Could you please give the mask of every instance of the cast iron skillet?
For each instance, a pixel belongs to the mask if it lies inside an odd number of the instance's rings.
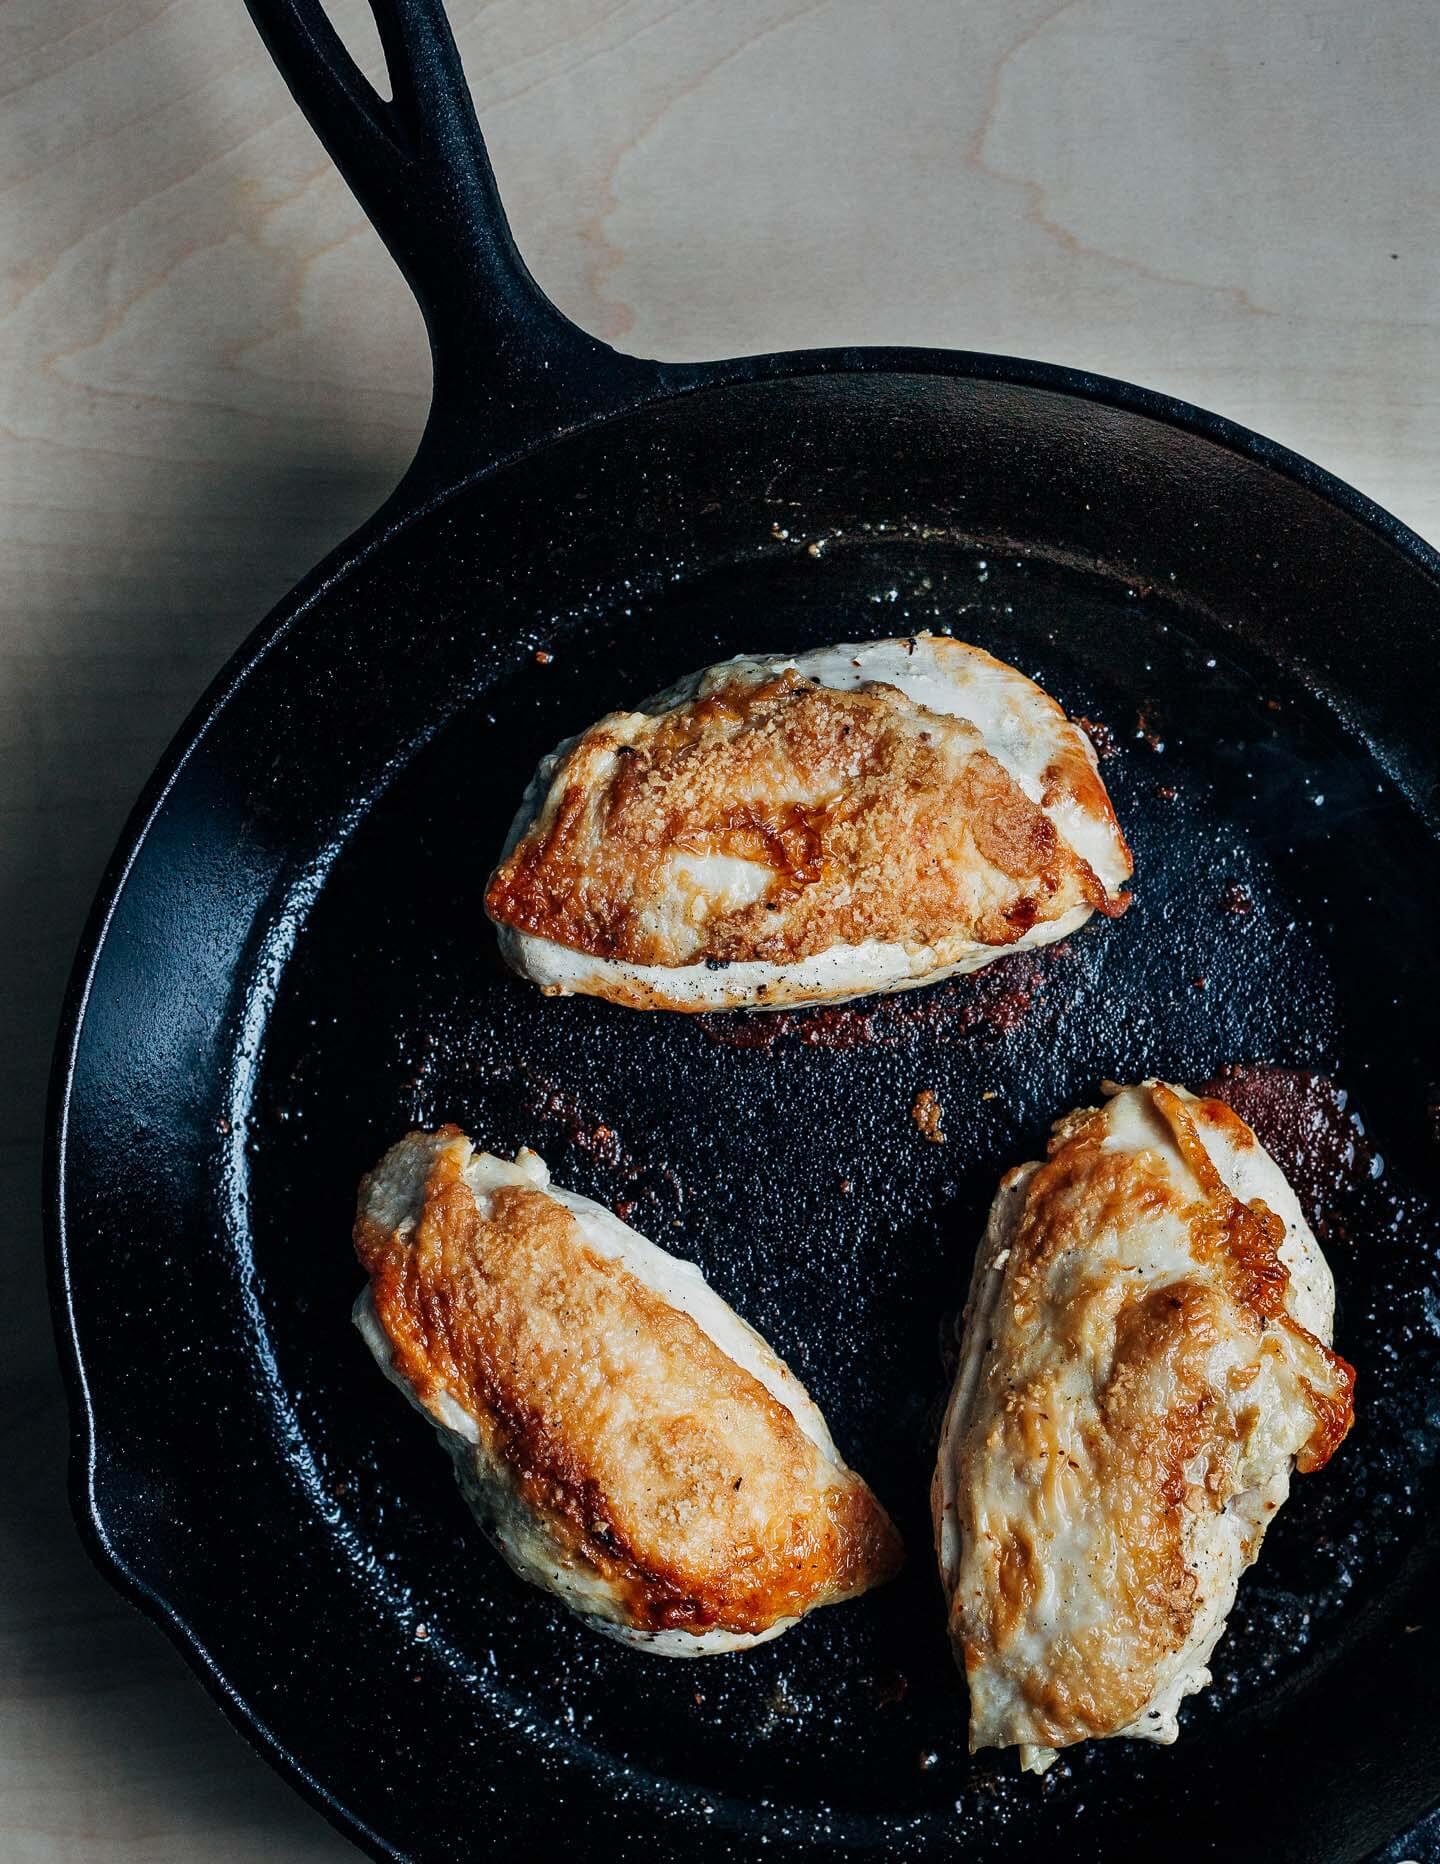
[[[396,99],[379,101],[310,0],[250,0],[267,43],[417,291],[435,344],[435,409],[414,469],[389,505],[271,615],[199,705],[137,809],[102,890],[75,971],[55,1075],[48,1201],[55,1308],[74,1408],[74,1505],[95,1559],[168,1632],[239,1727],[339,1826],[379,1858],[690,1857],[790,1856],[1351,1859],[1427,1851],[1440,1784],[1440,1569],[1425,1525],[1440,1418],[1433,1192],[1440,756],[1432,699],[1440,561],[1397,521],[1304,461],[1209,414],[1120,383],[1010,358],[924,351],[823,351],[673,368],[616,355],[546,302],[513,249],[439,0],[377,4]],[[1307,1074],[1251,1076],[1262,1120],[1321,1212],[1341,1291],[1339,1342],[1359,1366],[1361,1422],[1329,1472],[1298,1483],[1175,1749],[1082,1749],[1037,1784],[995,1754],[970,1761],[928,1548],[926,1490],[954,1314],[994,1178],[1105,1077],[1203,1080],[1232,1062],[1339,1074],[1350,1112]],[[1051,953],[883,1005],[749,1021],[636,1015],[586,1000],[549,1003],[501,971],[479,907],[485,872],[536,756],[595,716],[722,655],[944,626],[1022,665],[1120,746],[1104,769],[1139,860],[1134,910]],[[408,1124],[449,1117],[495,1148],[536,1144],[563,1183],[632,1210],[636,1224],[689,1257],[788,1355],[906,1532],[913,1559],[899,1582],[750,1654],[689,1664],[637,1657],[587,1634],[509,1576],[471,1526],[430,1437],[378,1377],[346,1319],[358,1279],[346,1236],[357,1175]],[[942,1099],[948,1143],[926,1144],[908,1114],[920,1086]]]

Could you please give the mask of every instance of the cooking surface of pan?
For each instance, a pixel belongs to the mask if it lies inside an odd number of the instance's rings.
[[[138,814],[86,940],[57,1069],[51,1196],[57,1314],[76,1399],[76,1509],[96,1555],[174,1637],[252,1738],[376,1856],[624,1856],[838,1855],[1025,1858],[1430,1856],[1440,1671],[1429,1516],[1440,1427],[1440,1250],[1437,1246],[1437,742],[1429,703],[1440,580],[1427,548],[1342,486],[1225,424],[1119,386],[986,358],[864,353],[729,363],[611,390],[625,411],[468,474],[451,425],[384,520],[283,607],[200,709]],[[1041,1149],[1050,1118],[1146,1074],[1222,1087],[1269,1141],[1318,1219],[1340,1291],[1336,1343],[1359,1367],[1358,1427],[1325,1473],[1296,1482],[1174,1750],[1117,1742],[1066,1754],[1042,1782],[1017,1776],[1013,1755],[966,1757],[964,1684],[950,1662],[929,1540],[927,1490],[958,1305],[998,1173]],[[587,999],[548,1002],[502,969],[480,905],[487,872],[537,757],[594,718],[716,658],[942,628],[1016,663],[1091,725],[1138,868],[1130,913],[978,975],[880,1002],[754,1018],[643,1016]],[[555,1174],[687,1258],[786,1355],[907,1537],[911,1563],[895,1584],[747,1654],[687,1663],[636,1656],[597,1639],[514,1579],[480,1539],[430,1438],[378,1377],[347,1317],[360,1277],[347,1242],[356,1178],[403,1129],[448,1118],[496,1151],[533,1144]],[[912,1117],[922,1089],[941,1103],[941,1144]]]

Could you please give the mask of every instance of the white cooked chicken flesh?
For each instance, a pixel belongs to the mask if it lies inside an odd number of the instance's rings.
[[[704,670],[631,712],[612,713],[545,759],[525,796],[485,900],[509,963],[549,994],[590,993],[635,1007],[679,1010],[760,1009],[910,988],[1064,937],[1094,913],[1122,913],[1132,864],[1085,733],[1030,679],[978,649],[942,636],[926,635],[828,648],[794,658],[738,659]]]
[[[482,1528],[513,1569],[608,1635],[651,1652],[682,1657],[742,1648],[776,1636],[813,1607],[852,1598],[893,1574],[902,1556],[895,1528],[867,1485],[842,1460],[814,1401],[768,1345],[713,1292],[697,1269],[653,1245],[598,1204],[552,1187],[542,1159],[523,1149],[513,1163],[476,1150],[457,1127],[403,1138],[360,1185],[354,1245],[371,1282],[356,1304],[355,1321],[381,1367],[436,1427]]]
[[[1117,1734],[1173,1742],[1179,1702],[1211,1681],[1207,1665],[1246,1569],[1288,1492],[1291,1472],[1319,1470],[1352,1423],[1353,1370],[1332,1351],[1332,1277],[1288,1183],[1248,1126],[1223,1103],[1156,1082],[1114,1090],[1103,1108],[1076,1111],[1057,1124],[1046,1161],[1017,1166],[1002,1181],[973,1273],[956,1382],[944,1422],[931,1504],[953,1648],[969,1682],[971,1748],[1019,1745],[1023,1767],[1042,1772],[1061,1747]]]

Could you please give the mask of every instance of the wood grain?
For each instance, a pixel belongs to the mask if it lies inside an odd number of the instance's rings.
[[[91,1574],[68,1525],[62,1490],[64,1439],[35,1218],[44,1075],[63,981],[85,909],[135,790],[206,680],[266,608],[393,485],[419,432],[428,388],[425,345],[406,291],[273,73],[238,0],[11,0],[5,11],[3,429],[0,433],[0,942],[0,1192],[9,1211],[3,1319],[4,1585],[0,1592],[0,1855],[19,1864],[340,1859],[355,1854],[242,1747],[166,1647]],[[611,340],[669,358],[828,342],[911,342],[1021,351],[1137,379],[1215,407],[1314,456],[1431,536],[1440,536],[1440,208],[1430,137],[1438,62],[1429,0],[1152,3],[1148,0],[711,0],[455,0],[457,26],[519,240],[540,279],[570,314]],[[357,0],[335,16],[374,69],[374,46]]]

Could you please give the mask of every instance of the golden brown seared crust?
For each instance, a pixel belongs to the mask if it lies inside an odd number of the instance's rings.
[[[1208,1218],[1192,1221],[1192,1251],[1200,1262],[1212,1256],[1222,1262],[1225,1284],[1235,1303],[1263,1328],[1272,1323],[1283,1330],[1314,1420],[1314,1431],[1297,1454],[1296,1465],[1301,1473],[1312,1473],[1325,1465],[1353,1426],[1354,1368],[1286,1311],[1289,1275],[1278,1253],[1285,1234],[1284,1222],[1259,1199],[1247,1205],[1229,1191],[1200,1139],[1194,1123],[1196,1117],[1244,1134],[1241,1143],[1255,1144],[1254,1135],[1223,1101],[1201,1100],[1192,1112],[1169,1087],[1157,1082],[1151,1097],[1172,1131],[1181,1150],[1210,1200]]]
[[[1058,1128],[1047,1159],[1029,1178],[1009,1251],[987,1372],[990,1393],[960,1451],[957,1507],[968,1564],[953,1600],[952,1633],[972,1681],[990,1665],[1018,1692],[1026,1732],[1009,1737],[1058,1747],[1126,1728],[1151,1704],[1161,1663],[1184,1646],[1205,1603],[1188,1525],[1221,1510],[1244,1488],[1241,1468],[1259,1424],[1255,1394],[1262,1376],[1272,1380],[1270,1401],[1294,1418],[1293,1453],[1300,1471],[1320,1468],[1352,1422],[1353,1370],[1287,1311],[1288,1273],[1279,1254],[1285,1226],[1261,1201],[1245,1204],[1230,1192],[1199,1139],[1196,1123],[1244,1127],[1222,1103],[1185,1101],[1161,1083],[1148,1091],[1199,1186],[1199,1196],[1184,1196],[1158,1152],[1105,1147],[1105,1113],[1074,1115]],[[1147,1281],[1147,1261],[1124,1258],[1124,1238],[1148,1229],[1169,1266]],[[1048,1567],[1062,1594],[1047,1618],[1035,1611]],[[1088,1594],[1085,1598],[1066,1597],[1067,1574]]]
[[[1084,904],[1115,916],[1129,900],[1112,896],[964,720],[931,712],[887,685],[840,692],[786,671],[759,684],[732,683],[660,717],[614,714],[582,735],[557,775],[540,816],[492,876],[485,904],[495,921],[591,955],[635,964],[672,966],[701,960],[794,963],[835,946],[894,941],[920,948],[957,935],[1000,947]],[[719,909],[676,876],[672,863],[682,855],[736,855],[772,870],[763,898]],[[1102,784],[1080,752],[1046,772],[1052,788],[1078,787],[1088,806],[1114,820]]]
[[[827,1462],[784,1405],[718,1347],[689,1315],[670,1306],[616,1261],[593,1250],[571,1213],[541,1190],[509,1185],[493,1194],[483,1215],[463,1175],[463,1153],[440,1151],[425,1187],[423,1214],[411,1236],[359,1218],[354,1241],[398,1370],[423,1401],[444,1390],[477,1421],[487,1447],[508,1466],[521,1499],[545,1518],[552,1533],[605,1578],[637,1629],[758,1632],[819,1604],[850,1597],[889,1576],[900,1563],[899,1537],[861,1478]]]

